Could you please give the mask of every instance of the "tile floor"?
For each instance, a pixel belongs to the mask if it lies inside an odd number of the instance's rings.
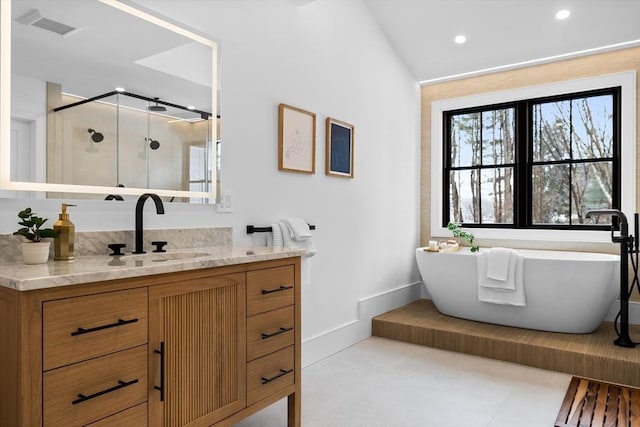
[[[304,369],[302,375],[302,427],[312,427],[540,427],[553,426],[571,376],[565,374],[375,337],[371,337],[326,359]],[[286,398],[236,425],[236,427],[286,427]]]

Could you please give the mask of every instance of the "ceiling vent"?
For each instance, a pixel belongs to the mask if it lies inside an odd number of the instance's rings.
[[[33,10],[17,20],[19,22],[26,25],[40,28],[57,34],[63,36],[69,35],[77,30],[77,29],[66,24],[43,17],[37,9]]]

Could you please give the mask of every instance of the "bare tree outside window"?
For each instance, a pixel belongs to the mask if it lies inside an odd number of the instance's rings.
[[[449,174],[450,192],[450,217],[454,222],[467,223],[513,223],[513,166],[515,153],[514,130],[514,110],[510,108],[455,115],[451,117],[450,152],[451,165],[456,168]]]
[[[540,100],[520,101],[496,107],[480,107],[459,112],[446,112],[447,134],[447,161],[444,178],[448,189],[448,217],[444,220],[471,225],[494,224],[520,226],[568,226],[592,224],[608,219],[587,220],[584,216],[589,209],[613,208],[619,202],[615,177],[619,168],[615,151],[619,144],[615,131],[619,118],[615,108],[619,95],[619,87],[579,94],[573,94]]]
[[[612,208],[613,201],[613,97],[608,95],[581,98],[533,105],[533,129],[534,165],[532,169],[532,175],[534,194],[532,211],[534,224],[585,224],[585,212],[590,209]],[[601,159],[612,159],[607,161],[593,161]],[[552,165],[544,162],[557,162]]]

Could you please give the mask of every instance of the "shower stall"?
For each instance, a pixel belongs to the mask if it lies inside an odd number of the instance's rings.
[[[48,95],[49,112],[47,122],[47,182],[54,183],[105,186],[121,187],[146,188],[208,192],[216,183],[216,142],[211,140],[211,126],[216,125],[210,113],[191,106],[179,105],[157,97],[148,97],[119,89],[90,98],[82,98],[56,91],[56,84],[50,84]]]

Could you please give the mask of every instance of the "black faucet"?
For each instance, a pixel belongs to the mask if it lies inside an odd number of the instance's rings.
[[[616,216],[619,220],[619,227],[617,228],[612,225],[611,230],[612,242],[617,243],[625,243],[629,241],[628,228],[628,222],[626,217],[624,213],[617,209],[600,209],[598,210],[591,210],[587,211],[585,217],[590,218],[594,216]],[[614,236],[614,231],[620,230],[620,236]]]
[[[158,195],[151,193],[145,193],[140,195],[137,201],[135,215],[135,249],[133,254],[142,254],[146,253],[143,249],[143,208],[145,203],[148,198],[152,198],[155,204],[157,214],[164,214],[164,207],[162,201]]]
[[[589,218],[593,216],[614,216],[618,218],[619,226],[611,225],[611,235],[612,243],[620,243],[620,314],[620,329],[617,328],[617,317],[614,323],[618,337],[614,340],[614,344],[622,347],[633,348],[636,344],[631,339],[629,335],[629,295],[630,293],[628,284],[629,276],[628,259],[630,253],[637,253],[637,247],[635,247],[638,231],[638,222],[636,213],[636,237],[629,236],[628,231],[628,222],[624,213],[616,209],[603,209],[599,210],[589,210],[584,217]],[[616,236],[613,232],[619,230],[620,234]],[[634,264],[634,276],[638,273]]]

